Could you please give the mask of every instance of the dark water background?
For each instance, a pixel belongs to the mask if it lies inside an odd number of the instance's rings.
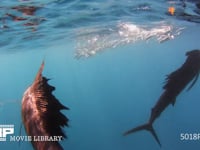
[[[190,50],[200,48],[199,38],[200,30],[198,19],[192,19],[180,18],[180,16],[171,16],[166,13],[169,6],[174,6],[179,11],[183,10],[188,13],[193,15],[198,16],[198,10],[194,3],[186,2],[187,6],[184,10],[180,1],[117,1],[113,0],[105,1],[88,1],[82,0],[68,1],[64,0],[26,1],[18,1],[11,0],[1,2],[0,12],[1,16],[0,45],[0,124],[15,124],[15,136],[20,135],[21,114],[20,110],[21,100],[24,92],[34,79],[42,60],[45,60],[44,76],[52,79],[49,83],[57,88],[53,93],[62,103],[70,108],[70,111],[64,111],[62,112],[70,118],[70,128],[64,128],[69,138],[61,143],[65,149],[72,150],[145,150],[149,149],[153,150],[157,150],[161,149],[166,150],[197,150],[200,146],[200,140],[192,141],[180,141],[180,133],[200,133],[200,128],[199,109],[200,103],[199,98],[200,82],[199,80],[189,92],[184,91],[178,96],[177,101],[174,107],[170,106],[166,109],[154,124],[155,131],[156,130],[162,144],[162,148],[160,148],[152,137],[148,132],[144,131],[125,137],[122,136],[123,132],[137,125],[145,123],[148,119],[152,108],[161,94],[166,75],[170,73],[182,65],[185,60],[185,53]],[[128,42],[134,35],[123,38],[119,37],[114,33],[119,32],[118,24],[127,22],[147,31],[159,28],[161,24],[172,26],[180,29],[185,28],[176,36],[175,31],[164,32],[163,35],[171,34],[174,38],[168,39],[160,43],[157,38],[161,33],[156,33],[150,40],[144,39]],[[104,33],[102,37],[108,39],[105,43],[101,41],[102,35],[92,46],[99,46],[100,50],[96,51],[91,57],[84,57],[76,58],[77,47],[78,43],[89,45],[86,41],[79,39],[80,34],[83,30],[83,39],[93,38],[96,35],[101,35],[102,31],[107,31],[109,28],[110,34]],[[30,142],[6,142],[0,142],[1,149],[9,150],[14,149],[32,149]],[[23,14],[20,10],[12,9],[17,6],[34,6],[39,8],[31,15]],[[27,19],[22,21],[14,20],[9,14]],[[121,41],[115,45],[106,45],[115,40]],[[21,135],[26,135],[23,127]]]

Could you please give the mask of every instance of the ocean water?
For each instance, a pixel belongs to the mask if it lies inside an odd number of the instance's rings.
[[[7,0],[1,2],[0,7],[0,71],[0,125],[14,124],[14,136],[26,135],[24,128],[20,129],[22,123],[21,114],[21,102],[24,91],[31,85],[43,60],[45,64],[43,75],[51,79],[49,83],[57,88],[53,93],[64,105],[68,106],[70,110],[62,111],[70,120],[70,127],[62,128],[69,137],[60,143],[64,149],[69,150],[150,150],[195,150],[200,148],[200,138],[196,140],[181,140],[181,134],[200,134],[200,125],[199,112],[200,83],[199,79],[190,91],[185,90],[177,97],[177,101],[174,107],[170,105],[153,124],[163,147],[158,145],[151,135],[146,131],[137,132],[128,136],[123,136],[124,132],[147,121],[153,107],[162,93],[166,75],[180,67],[186,59],[185,52],[200,48],[199,36],[200,32],[200,11],[196,4],[199,1],[171,1],[161,0],[157,1],[137,0],[100,0],[45,0],[41,1],[21,0]],[[30,142],[24,141],[19,142],[6,140],[6,142],[0,142],[1,149],[6,150],[18,149],[23,150],[33,149]],[[175,7],[175,14],[168,14],[168,7]]]

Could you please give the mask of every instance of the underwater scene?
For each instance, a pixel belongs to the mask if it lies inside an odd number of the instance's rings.
[[[0,149],[5,150],[123,150],[194,150],[200,149],[200,81],[199,77],[200,67],[200,0],[192,0],[92,0],[1,0],[0,5],[0,124]]]

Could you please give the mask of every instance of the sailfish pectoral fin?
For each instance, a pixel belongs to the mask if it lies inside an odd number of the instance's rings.
[[[194,85],[198,79],[200,71],[199,73],[198,71],[198,73],[195,77],[195,78],[192,83],[188,88],[187,91],[189,91]]]
[[[176,99],[175,97],[174,99],[172,99],[171,103],[173,107],[175,105]]]
[[[155,140],[156,140],[160,147],[161,147],[161,144],[159,139],[152,125],[152,124],[147,123],[147,124],[142,125],[134,128],[130,130],[129,130],[123,134],[125,136],[138,131],[145,130],[149,131],[153,136]]]

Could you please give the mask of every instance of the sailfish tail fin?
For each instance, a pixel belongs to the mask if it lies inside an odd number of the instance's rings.
[[[161,147],[161,144],[159,139],[152,125],[153,124],[148,123],[146,124],[144,124],[140,126],[134,128],[127,131],[123,134],[124,136],[129,135],[129,134],[134,133],[138,131],[145,130],[149,131],[153,136],[155,140],[156,140],[160,147]]]

